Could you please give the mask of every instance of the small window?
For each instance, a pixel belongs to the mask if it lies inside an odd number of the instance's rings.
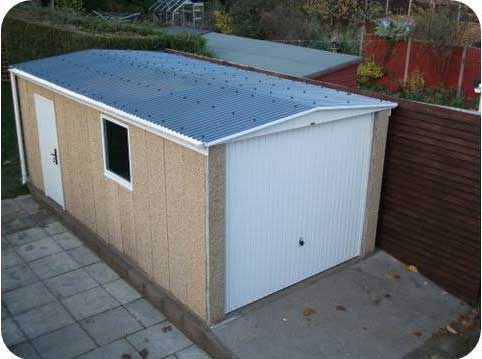
[[[128,126],[109,118],[101,117],[102,126],[104,153],[104,163],[105,175],[130,189],[131,189],[131,171],[130,160],[129,137],[129,131]]]

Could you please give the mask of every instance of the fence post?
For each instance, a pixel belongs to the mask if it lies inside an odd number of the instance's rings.
[[[409,37],[408,39],[406,53],[404,65],[403,84],[405,85],[407,81],[410,62],[411,49],[412,45],[412,37]]]
[[[462,93],[463,78],[465,67],[466,59],[468,50],[468,46],[466,43],[463,48],[460,65],[459,70],[457,85],[457,97],[460,97]]]

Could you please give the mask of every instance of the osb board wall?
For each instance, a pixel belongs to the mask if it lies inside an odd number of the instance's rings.
[[[104,176],[100,119],[100,112],[23,80],[19,78],[18,83],[30,180],[36,187],[43,190],[37,128],[32,94],[37,93],[54,101],[56,115],[65,204],[65,209],[144,270],[150,278],[173,294],[202,318],[206,320],[206,256],[205,244],[206,174],[205,157],[193,151],[129,124],[133,188],[132,192]]]

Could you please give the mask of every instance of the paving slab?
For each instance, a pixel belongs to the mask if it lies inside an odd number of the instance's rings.
[[[73,317],[57,302],[53,302],[40,307],[38,307],[22,314],[14,317],[19,326],[29,339],[32,339],[70,324],[74,323]]]
[[[89,351],[96,347],[95,343],[88,336],[78,324],[74,324],[37,338],[32,341],[33,346],[40,354],[43,359],[66,359],[74,357]]]
[[[1,316],[2,320],[4,318],[10,317],[10,314],[4,305],[2,303],[1,308]]]
[[[17,254],[14,249],[10,248],[4,250],[2,247],[1,259],[2,263],[1,264],[2,269],[4,269],[12,267],[23,263],[22,259]]]
[[[10,312],[15,315],[31,309],[48,303],[54,301],[54,298],[47,289],[43,283],[36,283],[31,285],[30,285],[7,292],[2,294],[2,301]]]
[[[166,320],[166,317],[144,298],[142,298],[127,304],[126,303],[125,307],[144,327],[148,327]]]
[[[211,357],[197,346],[193,345],[176,353],[175,356],[178,359],[210,359]]]
[[[132,287],[126,282],[123,279],[119,279],[104,285],[103,286],[108,292],[122,304],[126,304],[135,300],[141,298],[140,293]]]
[[[69,297],[76,294],[98,286],[98,283],[92,279],[88,273],[82,269],[78,269],[55,277],[45,281],[45,284],[56,297],[62,299]]]
[[[80,247],[68,251],[68,252],[77,262],[83,266],[87,266],[96,263],[100,262],[100,258],[92,251],[86,247]]]
[[[103,345],[107,344],[143,329],[139,322],[123,307],[118,307],[116,308],[85,319],[80,322],[80,324],[86,331],[99,345]]]
[[[26,244],[22,245],[16,249],[17,253],[21,256],[23,260],[29,262],[57,253],[64,251],[52,238],[45,238]]]
[[[82,355],[76,359],[140,359],[142,358],[132,345],[125,340],[126,339],[122,339],[109,344]]]
[[[232,313],[229,319],[213,328],[215,335],[240,358],[332,358],[373,358],[398,359],[419,346],[433,333],[467,310],[468,306],[445,292],[420,274],[406,271],[404,265],[384,252],[380,251],[371,257],[319,276]]]
[[[4,234],[7,236],[11,234],[15,233],[19,231],[23,231],[37,226],[37,222],[36,222],[32,219],[29,217],[22,217],[18,218],[18,217],[6,223],[2,222],[2,235]],[[26,243],[28,242],[28,238],[21,238],[25,241],[17,240],[23,242],[21,243]]]
[[[58,253],[44,257],[30,263],[29,264],[32,269],[41,279],[45,279],[53,277],[80,268],[80,264],[75,261],[70,255],[65,252],[60,252]]]
[[[19,328],[12,318],[8,318],[6,319],[2,319],[2,336],[4,343],[8,346],[12,346],[25,341],[26,339],[22,332],[21,332]]]
[[[67,231],[67,228],[60,222],[56,220],[55,220],[50,223],[46,224],[43,228],[49,235],[53,235],[65,232]]]
[[[20,211],[22,209],[19,203],[14,199],[5,199],[1,201],[1,206],[2,216]]]
[[[48,235],[42,228],[38,227],[35,227],[20,231],[7,235],[6,238],[11,244],[15,246],[19,246],[39,240],[47,237]]]
[[[40,206],[38,202],[36,202],[30,195],[26,195],[24,196],[20,196],[15,198],[15,200],[20,207],[24,210],[30,214],[34,214],[43,208]]]
[[[24,342],[22,343],[14,346],[10,348],[11,352],[15,354],[18,357],[24,359],[41,359],[40,357],[33,347],[30,342]]]
[[[25,264],[20,265],[2,270],[1,285],[3,291],[8,291],[34,283],[38,281],[38,279],[34,272]]]
[[[155,325],[127,337],[127,340],[140,352],[145,353],[145,354],[162,358],[179,351],[191,345],[191,341],[187,338],[176,328],[168,322],[163,322],[163,323]]]
[[[42,208],[33,214],[30,214],[30,218],[37,223],[38,227],[45,228],[47,225],[56,221],[56,218],[47,210],[43,208]]]
[[[77,236],[76,236],[70,232],[65,232],[57,234],[56,234],[51,237],[65,250],[69,250],[72,249],[77,248],[83,245],[83,243],[79,240]]]
[[[111,269],[107,264],[103,262],[99,262],[85,267],[85,270],[100,284],[105,284],[113,281],[119,279],[118,274]]]
[[[63,305],[64,304],[77,320],[83,319],[116,307],[120,306],[120,303],[111,296],[106,290],[101,287],[97,287],[84,292],[83,292],[62,300]]]

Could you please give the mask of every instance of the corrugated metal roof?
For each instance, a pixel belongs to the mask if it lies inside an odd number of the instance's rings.
[[[225,34],[212,32],[202,35],[207,41],[207,46],[218,58],[237,63],[265,69],[271,71],[299,77],[310,77],[337,70],[341,68],[361,61],[361,57],[298,46]]]
[[[265,125],[277,120],[316,108],[341,107],[394,107],[393,103],[255,72],[177,55],[159,52],[120,50],[88,50],[17,64],[14,68],[101,103],[195,140],[206,143]]]

